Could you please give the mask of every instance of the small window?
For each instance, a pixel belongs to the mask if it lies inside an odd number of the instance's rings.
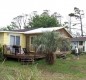
[[[79,45],[83,45],[83,41],[79,41]]]
[[[32,45],[35,37],[36,36],[31,36],[30,41],[30,42]]]

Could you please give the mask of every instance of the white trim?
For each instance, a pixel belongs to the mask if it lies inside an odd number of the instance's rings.
[[[23,32],[12,31],[0,31],[0,33],[4,32],[11,33],[25,33]]]
[[[86,51],[86,40],[85,42],[85,53]]]
[[[24,34],[32,34],[37,33],[50,32],[55,31],[61,29],[65,27],[50,27],[48,28],[40,28],[28,31],[24,32]]]

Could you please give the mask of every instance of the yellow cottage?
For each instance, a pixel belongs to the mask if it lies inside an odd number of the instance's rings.
[[[42,34],[43,32],[52,31],[56,31],[60,33],[62,37],[68,38],[72,38],[72,37],[67,30],[63,27],[52,27],[48,28],[39,28],[31,30],[26,30],[22,29],[20,30],[6,31],[0,31],[0,44],[3,45],[10,45],[8,46],[12,45],[10,46],[15,45],[21,46],[21,48],[25,48],[30,52],[34,52],[33,45],[32,46],[32,41],[34,38],[33,37],[39,34]]]

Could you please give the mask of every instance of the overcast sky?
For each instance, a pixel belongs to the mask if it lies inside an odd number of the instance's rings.
[[[9,25],[13,18],[19,15],[24,14],[31,14],[31,12],[36,11],[38,11],[38,13],[42,13],[42,11],[48,9],[46,10],[50,10],[51,14],[52,13],[56,12],[61,14],[63,16],[62,20],[67,21],[68,19],[68,14],[72,12],[73,12],[74,7],[77,7],[81,9],[82,11],[83,9],[85,14],[86,12],[86,4],[85,0],[0,0],[0,27],[2,27],[8,25]],[[85,22],[86,18],[85,20],[86,17],[84,17],[83,24],[85,27]]]

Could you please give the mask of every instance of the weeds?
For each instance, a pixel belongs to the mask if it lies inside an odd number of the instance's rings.
[[[0,80],[42,80],[40,78],[40,74],[41,74],[39,70],[37,69],[37,65],[35,65],[31,68],[28,67],[30,66],[22,66],[22,68],[20,67],[21,68],[13,67],[6,66],[3,64],[5,63],[1,64],[0,69]]]

